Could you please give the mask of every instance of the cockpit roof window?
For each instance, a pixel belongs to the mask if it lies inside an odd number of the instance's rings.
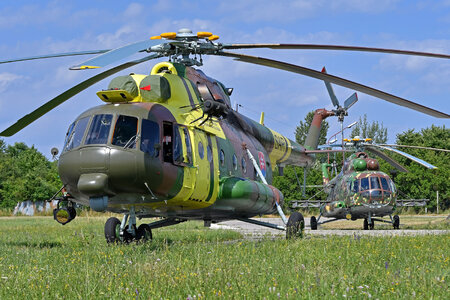
[[[99,115],[95,115],[88,131],[86,139],[85,144],[106,144],[107,142],[110,130],[112,118],[112,115],[108,114],[101,114]]]
[[[138,119],[135,117],[119,115],[116,121],[113,135],[112,140],[112,144],[117,146],[129,148],[136,148],[137,129]]]

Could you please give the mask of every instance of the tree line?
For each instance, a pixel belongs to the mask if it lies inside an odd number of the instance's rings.
[[[29,147],[23,143],[16,143],[12,145],[6,145],[4,141],[0,139],[0,208],[13,208],[18,202],[27,200],[38,201],[49,199],[62,185],[58,175],[56,161],[50,161],[33,146]],[[436,210],[436,192],[439,191],[439,209],[448,209],[450,205],[450,153],[418,149],[401,148],[399,149],[420,158],[438,167],[436,170],[430,170],[401,156],[389,153],[389,155],[409,169],[410,173],[400,173],[395,171],[393,167],[381,159],[379,161],[381,170],[391,176],[400,192],[399,199],[429,199],[428,208],[432,210]],[[319,188],[307,187],[303,193],[302,189],[304,172],[307,173],[306,186],[322,185],[321,163],[329,160],[334,161],[339,165],[342,161],[342,155],[321,155],[317,156],[316,165],[308,170],[298,167],[289,166],[284,168],[283,176],[275,176],[273,185],[282,191],[288,205],[290,200],[309,199],[326,199],[326,195]],[[411,145],[446,149],[450,149],[450,129],[434,125],[429,128],[422,129],[418,131],[410,130],[397,134],[396,143],[402,145]],[[371,138],[378,143],[385,143],[387,139],[387,128],[377,122],[368,122],[365,115],[352,130],[351,136],[359,136],[363,138]],[[296,129],[296,139],[300,144],[304,143],[314,113],[310,112]],[[325,120],[320,135],[320,144],[325,144],[329,125]]]

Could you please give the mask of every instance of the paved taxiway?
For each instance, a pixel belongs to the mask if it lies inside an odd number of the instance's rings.
[[[336,229],[320,229],[320,225],[318,230],[311,230],[309,226],[309,217],[304,220],[306,224],[305,233],[308,234],[322,236],[334,235],[343,236],[386,236],[399,236],[424,235],[431,234],[435,235],[439,234],[450,234],[450,230],[415,230],[409,229],[389,230],[385,229],[377,230],[378,229],[372,230]],[[226,221],[211,225],[211,229],[229,229],[238,231],[248,237],[253,237],[272,236],[285,235],[285,232],[240,221],[234,220],[230,221]],[[255,218],[256,220],[266,222],[274,223],[279,225],[283,225],[281,218]]]

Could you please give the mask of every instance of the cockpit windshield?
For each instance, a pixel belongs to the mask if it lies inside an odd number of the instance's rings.
[[[373,174],[363,178],[357,179],[353,181],[352,191],[355,193],[361,193],[365,197],[369,197],[373,200],[384,197],[389,196],[394,190],[394,186],[392,181],[388,178]]]
[[[108,114],[103,114],[99,115],[95,115],[88,131],[86,139],[85,144],[106,144],[109,134],[112,119],[112,115]]]
[[[112,139],[112,144],[117,146],[131,148],[136,148],[137,128],[138,121],[135,117],[119,115],[117,119],[114,130],[114,133]]]

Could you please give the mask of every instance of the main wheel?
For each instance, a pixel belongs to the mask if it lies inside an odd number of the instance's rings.
[[[288,220],[286,228],[286,238],[289,239],[297,237],[301,237],[303,236],[304,222],[304,218],[302,214],[298,212],[293,212],[295,213],[292,213]]]
[[[120,226],[121,222],[116,218],[115,217],[111,217],[106,221],[104,231],[106,240],[108,244],[111,243],[116,243],[120,241],[119,232],[120,234]]]
[[[144,241],[142,242],[151,241],[152,239],[152,232],[150,226],[147,224],[142,224],[138,227],[137,231],[136,238],[138,241]]]
[[[363,228],[364,230],[368,230],[369,228],[368,222],[367,218],[365,218],[363,224]]]
[[[311,230],[317,230],[318,225],[317,220],[315,216],[312,216],[310,220],[310,224]]]
[[[369,225],[369,230],[373,230],[374,228],[374,222],[372,219],[372,221]]]
[[[395,229],[399,229],[400,221],[400,219],[398,215],[394,215],[393,220],[393,228]]]

